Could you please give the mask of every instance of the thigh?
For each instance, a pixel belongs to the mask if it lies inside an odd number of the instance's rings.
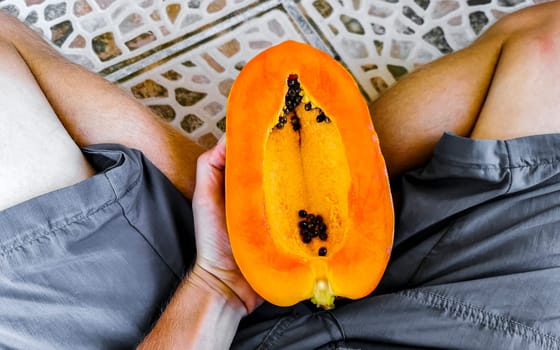
[[[150,109],[141,104],[117,86],[111,84],[100,76],[67,61],[32,31],[16,19],[0,12],[0,38],[13,45],[32,73],[46,98],[68,132],[79,146],[103,143],[116,143],[140,150],[181,190],[186,197],[191,198],[193,190],[197,157],[203,152],[202,148],[168,123],[157,118]]]
[[[0,41],[0,106],[0,118],[2,126],[0,130],[0,182],[3,188],[0,192],[0,209],[6,208],[33,197],[62,187],[74,184],[91,176],[93,171],[58,119],[27,66],[15,48],[4,41]]]
[[[508,33],[498,28],[494,28],[474,44],[464,49],[445,56],[422,67],[418,70],[405,77],[378,99],[370,105],[370,111],[375,128],[379,135],[380,143],[390,175],[395,176],[425,163],[429,158],[437,141],[446,130],[462,136],[469,136],[484,100],[498,59],[502,43]]]
[[[547,26],[558,27],[557,20],[560,10],[560,1],[532,6],[504,17],[491,27],[469,47],[445,56],[420,68],[402,79],[371,105],[370,110],[390,175],[398,175],[415,167],[422,166],[430,157],[435,145],[446,130],[458,135],[479,137],[482,130],[496,130],[497,126],[487,122],[487,115],[493,114],[494,104],[511,104],[516,106],[525,102],[520,97],[540,101],[543,87],[534,83],[537,78],[547,74],[547,81],[541,84],[549,88],[557,75],[555,69],[550,69],[554,62],[555,50],[545,44],[548,60],[534,60],[530,54],[535,52],[517,45],[521,50],[512,48],[511,42],[530,33],[547,33]],[[549,32],[550,44],[554,42],[554,32]],[[496,85],[498,81],[508,77],[510,81]],[[536,69],[541,65],[537,75],[527,69]],[[477,119],[482,122],[472,132]],[[501,92],[501,99],[497,97],[496,90]],[[515,60],[516,65],[509,64]],[[521,57],[514,58],[521,53]]]

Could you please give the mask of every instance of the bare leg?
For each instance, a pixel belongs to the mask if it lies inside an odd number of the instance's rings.
[[[493,131],[498,126],[488,123],[486,115],[490,113],[490,107],[483,109],[491,83],[493,92],[488,97],[493,105],[505,103],[504,98],[515,88],[504,86],[511,83],[511,79],[523,79],[522,75],[535,73],[527,70],[520,72],[505,71],[505,68],[496,73],[496,68],[504,60],[515,60],[514,56],[520,52],[534,50],[530,48],[524,48],[522,43],[503,45],[511,38],[522,38],[534,32],[543,33],[551,29],[541,28],[544,23],[553,23],[560,14],[560,5],[558,1],[535,6],[515,13],[505,17],[492,27],[472,45],[462,50],[446,56],[427,65],[405,77],[370,106],[372,117],[380,138],[382,148],[391,175],[396,175],[424,163],[430,156],[434,146],[444,131],[450,131],[462,136],[469,136],[474,129],[473,137],[491,137],[481,131]],[[529,87],[535,91],[552,89],[554,73],[550,75],[548,81]],[[538,96],[524,92],[524,96],[537,102],[533,104],[542,103]],[[493,76],[496,74],[503,75],[512,73],[509,81]],[[517,135],[528,132],[520,125]],[[474,128],[481,110],[481,124]],[[499,93],[504,97],[501,101],[493,101]],[[501,81],[494,89],[494,80]]]
[[[497,66],[495,75],[486,100],[471,136],[475,138],[489,139],[506,139],[530,135],[560,132],[560,64],[560,24],[557,19],[553,19],[521,35],[515,35],[509,38],[503,46],[502,56]]]
[[[5,41],[5,46],[12,46],[12,51],[17,50],[21,59],[28,67],[50,105],[68,132],[77,144],[81,146],[98,143],[119,143],[143,151],[147,156],[188,198],[192,197],[195,179],[196,160],[203,150],[202,148],[165,122],[161,121],[147,108],[125,93],[120,88],[109,83],[101,77],[67,61],[59,55],[46,43],[19,21],[7,15],[0,13],[0,39]]]
[[[35,196],[81,181],[92,175],[93,171],[56,116],[27,66],[12,45],[0,40],[0,108],[0,182],[2,186],[0,193],[0,209],[4,209]]]

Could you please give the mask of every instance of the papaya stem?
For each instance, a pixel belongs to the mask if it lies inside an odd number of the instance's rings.
[[[311,300],[317,306],[327,310],[334,308],[334,304],[335,296],[333,293],[328,280],[320,279],[315,281],[314,294]]]

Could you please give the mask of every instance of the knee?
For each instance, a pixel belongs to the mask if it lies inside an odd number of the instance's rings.
[[[556,66],[560,57],[560,23],[548,21],[543,21],[541,25],[531,28],[524,32],[517,32],[509,37],[504,43],[502,50],[503,55],[507,52],[517,54],[520,59],[524,60],[524,64],[528,65],[537,64],[545,67],[550,66]]]
[[[11,33],[17,30],[19,25],[23,25],[18,19],[0,10],[0,43],[6,43],[11,41],[10,39]]]
[[[544,36],[557,35],[560,31],[560,21],[557,20],[560,13],[560,1],[552,1],[554,2],[545,3],[528,7],[519,11],[509,14],[499,19],[485,34],[502,36],[507,40],[513,39],[515,40],[520,39],[532,41],[534,39],[538,41]]]
[[[28,30],[27,26],[17,18],[7,13],[0,11],[0,41],[5,42],[12,42],[13,38]]]
[[[0,30],[1,28],[0,35],[4,32],[4,31],[14,27],[20,25],[21,23],[17,18],[3,11],[0,11]]]
[[[502,55],[512,53],[524,60],[526,64],[553,64],[554,60],[560,58],[560,21],[556,20],[560,12],[560,1],[533,6],[506,16],[500,19],[485,35],[492,36],[499,36],[502,41]]]

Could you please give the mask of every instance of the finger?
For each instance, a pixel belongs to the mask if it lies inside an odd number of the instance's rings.
[[[225,159],[225,134],[214,147],[200,156],[197,162],[196,181],[195,194],[197,192],[202,195],[202,193],[215,195],[223,191]]]
[[[225,166],[225,158],[226,136],[224,133],[223,136],[219,139],[217,143],[212,149],[212,154],[210,158],[210,165],[221,170],[223,170]]]

